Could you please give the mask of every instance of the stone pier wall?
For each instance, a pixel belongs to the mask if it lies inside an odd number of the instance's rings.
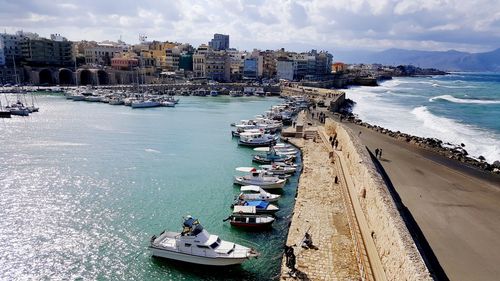
[[[376,169],[367,151],[353,135],[351,130],[330,119],[326,119],[325,130],[328,135],[337,134],[338,148],[342,150],[341,161],[346,164],[347,175],[353,178],[354,188],[361,206],[375,245],[388,280],[433,280],[409,232],[394,203],[386,185]]]

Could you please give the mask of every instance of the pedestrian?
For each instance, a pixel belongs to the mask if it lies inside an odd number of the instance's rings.
[[[334,180],[335,184],[338,184],[338,176],[335,176]]]
[[[335,144],[335,140],[332,140],[331,143],[332,148],[333,148]]]
[[[359,137],[362,133],[363,132],[359,131],[358,136]]]
[[[296,265],[296,258],[294,252],[293,247],[285,245],[285,249],[286,265],[290,270],[289,274],[292,276],[294,276],[296,272],[295,263]]]
[[[379,152],[379,159],[381,159],[382,155],[382,149],[380,149]]]
[[[377,147],[375,150],[375,154],[376,158],[378,158],[379,150]]]
[[[332,136],[329,137],[329,142],[333,141],[332,140]]]
[[[294,129],[296,125],[296,122],[294,121],[292,123]]]

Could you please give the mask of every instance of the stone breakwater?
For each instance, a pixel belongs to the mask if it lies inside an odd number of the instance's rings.
[[[333,179],[337,174],[334,167],[331,163],[328,152],[323,144],[312,139],[294,138],[289,141],[302,150],[303,160],[303,170],[300,177],[292,221],[290,227],[286,245],[293,246],[297,260],[297,279],[302,280],[360,280],[361,278],[356,259],[355,247],[350,230],[350,223],[348,219],[347,210],[340,185],[335,183]],[[313,244],[317,249],[303,249],[301,243],[306,232],[312,235]],[[281,279],[291,279],[288,273],[289,269],[285,266],[285,257],[283,259]]]
[[[351,192],[355,191],[370,231],[370,236],[373,240],[383,267],[387,280],[433,280],[393,200],[385,183],[376,169],[368,153],[354,136],[351,130],[328,118],[325,123],[325,131],[328,136],[335,136],[338,141],[339,157],[346,170],[344,174],[352,180],[354,186],[349,186]]]
[[[441,140],[434,138],[427,138],[415,136],[397,131],[393,131],[376,125],[372,125],[359,119],[355,119],[351,122],[389,136],[394,138],[435,152],[448,158],[453,159],[488,172],[496,174],[500,174],[500,161],[496,161],[490,164],[485,161],[481,156],[476,159],[469,156],[465,148],[465,145],[456,145],[448,143],[445,143]]]

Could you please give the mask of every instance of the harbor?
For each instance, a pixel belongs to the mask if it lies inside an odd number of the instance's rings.
[[[89,102],[72,102],[60,94],[37,94],[40,114],[33,118],[12,118],[1,122],[4,129],[0,158],[4,164],[1,173],[3,217],[0,235],[1,246],[5,254],[1,275],[9,279],[20,279],[31,276],[67,279],[84,278],[125,279],[186,279],[265,280],[278,275],[298,178],[298,173],[289,178],[280,195],[276,219],[271,228],[260,232],[249,232],[231,226],[229,222],[223,222],[231,213],[231,205],[241,190],[233,182],[237,167],[252,166],[253,149],[238,145],[238,139],[231,136],[231,122],[251,118],[282,102],[276,97],[182,97],[178,105],[170,110],[155,108],[137,111],[123,106],[107,106]],[[151,236],[165,229],[179,232],[183,217],[189,214],[198,218],[206,229],[226,240],[256,249],[260,255],[258,259],[248,260],[241,267],[221,269],[190,265],[152,257],[148,248]],[[32,255],[26,255],[23,247],[38,248]],[[16,218],[20,212],[30,214],[20,219]]]

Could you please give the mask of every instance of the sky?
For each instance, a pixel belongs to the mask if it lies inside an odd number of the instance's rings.
[[[207,43],[214,33],[230,34],[231,46],[243,50],[284,48],[299,51],[314,49],[336,51],[378,51],[391,48],[426,50],[456,50],[474,52],[489,51],[500,47],[500,0],[316,0],[304,1],[282,0],[231,0],[209,1],[181,0],[87,0],[81,1],[43,0],[0,0],[0,30],[10,33],[20,30],[35,32],[45,37],[57,32],[71,40],[110,40],[115,41],[121,37],[126,43],[137,43],[139,34],[147,34],[148,40],[173,41],[190,43],[196,47],[202,43]]]

